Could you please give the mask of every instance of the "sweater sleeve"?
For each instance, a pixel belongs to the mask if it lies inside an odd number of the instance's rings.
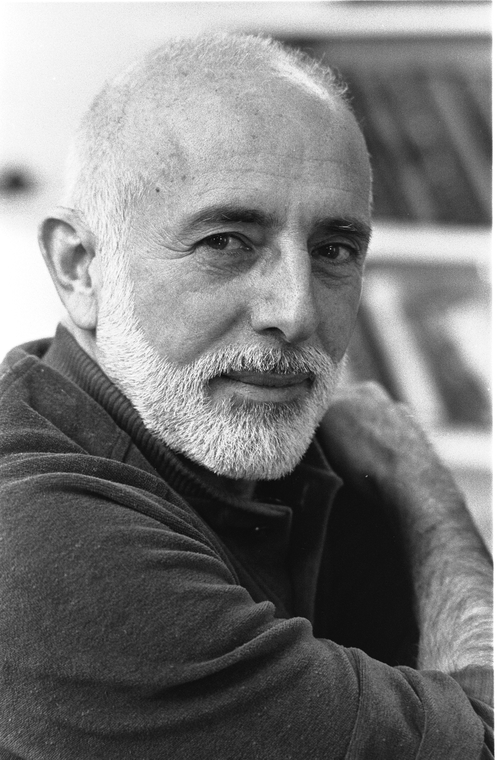
[[[94,476],[56,475],[42,472],[9,485],[3,491],[0,585],[1,619],[0,757],[4,760],[91,760],[148,760],[216,758],[220,760],[267,758],[271,760],[410,758],[468,760],[491,756],[487,736],[488,711],[475,710],[461,682],[444,674],[389,667],[362,653],[313,636],[309,622],[304,618],[277,619],[271,602],[254,603],[203,530],[179,508],[146,491],[107,483]],[[162,508],[168,516],[162,521],[154,517]]]

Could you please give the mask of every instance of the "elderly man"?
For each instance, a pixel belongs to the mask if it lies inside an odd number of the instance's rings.
[[[167,43],[106,86],[85,116],[72,153],[65,204],[41,225],[40,244],[68,316],[53,340],[41,340],[11,351],[2,368],[1,492],[2,496],[0,758],[52,760],[346,758],[429,758],[491,758],[491,574],[488,556],[452,481],[408,413],[374,386],[335,391],[358,308],[370,225],[370,171],[364,141],[340,85],[321,67],[271,41],[247,36],[217,35]]]

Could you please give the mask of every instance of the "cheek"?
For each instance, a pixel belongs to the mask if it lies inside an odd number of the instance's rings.
[[[362,278],[359,277],[344,285],[324,292],[321,300],[320,315],[319,338],[323,347],[335,361],[339,361],[346,352],[355,324],[361,297],[362,285]]]
[[[136,313],[148,340],[160,355],[172,361],[183,363],[191,362],[213,347],[220,346],[232,340],[231,333],[236,332],[241,321],[240,317],[243,310],[241,300],[229,289],[219,294],[208,288],[194,288],[192,283],[182,283],[169,278],[157,278],[157,282],[151,282],[150,286],[137,289],[135,293]]]

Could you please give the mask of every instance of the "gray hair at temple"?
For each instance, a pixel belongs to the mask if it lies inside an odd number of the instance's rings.
[[[346,86],[331,70],[300,52],[269,38],[240,34],[218,33],[189,38],[175,38],[144,56],[106,84],[94,100],[82,119],[68,157],[65,191],[62,205],[74,209],[94,235],[97,248],[103,252],[119,251],[125,245],[133,207],[154,177],[148,175],[148,166],[143,170],[130,159],[130,113],[138,103],[151,110],[163,109],[169,122],[169,104],[183,98],[190,88],[215,87],[219,81],[238,86],[243,79],[259,76],[266,82],[271,78],[285,77],[318,90],[320,95],[345,102],[350,111]]]

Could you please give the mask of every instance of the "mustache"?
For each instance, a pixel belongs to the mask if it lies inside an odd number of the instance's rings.
[[[339,367],[325,351],[312,347],[293,347],[287,346],[283,348],[246,346],[248,347],[229,347],[204,355],[188,365],[184,366],[191,378],[198,383],[207,383],[212,379],[231,372],[242,372],[284,374],[309,374],[314,379],[333,374]]]

